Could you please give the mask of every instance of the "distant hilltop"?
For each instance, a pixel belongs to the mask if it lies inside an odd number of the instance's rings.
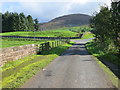
[[[52,20],[47,23],[40,23],[40,30],[54,29],[62,27],[76,26],[84,25],[88,25],[89,23],[89,19],[90,21],[91,16],[83,14],[69,14],[71,15],[66,15],[59,17],[56,18]]]

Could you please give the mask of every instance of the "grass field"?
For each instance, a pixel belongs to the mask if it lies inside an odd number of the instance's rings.
[[[0,33],[0,35],[4,35],[17,36],[31,36],[35,37],[33,36],[40,37],[76,37],[76,34],[79,33],[90,32],[88,31],[93,30],[88,26],[79,26],[75,27],[67,27],[51,30],[41,31],[37,32],[33,32],[27,31],[29,32],[25,31],[27,32],[23,31],[12,32]]]
[[[95,35],[94,34],[90,32],[85,32],[87,33],[84,33],[83,37],[80,39],[87,39],[95,37]]]
[[[12,32],[0,33],[0,35],[4,35],[15,36],[31,36],[35,37],[33,36],[40,37],[76,37],[76,34],[80,33],[84,33],[80,31],[83,30],[89,31],[91,28],[88,26],[79,26],[77,27],[67,27],[54,30],[49,30],[37,32],[24,32],[26,31],[22,32],[24,31],[18,32]],[[40,44],[45,42],[49,40],[38,40],[36,41],[28,39],[16,39],[10,38],[12,39],[8,38],[2,38],[4,39],[0,39],[0,48],[4,48],[9,47],[18,46],[30,44]],[[94,37],[94,34],[90,33],[91,32],[86,32],[82,38],[82,39],[86,39]],[[79,32],[74,32],[74,31],[78,31]]]
[[[48,42],[55,41],[53,40],[35,40],[35,42],[32,38],[32,40],[28,39],[22,39],[18,38],[20,39],[14,38],[2,38],[1,40],[0,38],[1,45],[0,43],[0,48],[4,48],[11,47],[24,45],[31,44],[41,44],[42,43],[50,41]]]
[[[71,27],[69,27],[69,30],[74,32],[81,33],[88,32],[92,30],[93,29],[89,26],[85,25],[81,26]]]
[[[34,75],[39,71],[41,70],[52,61],[57,57],[64,51],[74,43],[72,41],[71,44],[65,44],[61,46],[59,46],[55,48],[54,48],[48,52],[43,55],[34,55],[27,57],[25,57],[25,58],[14,61],[8,62],[3,66],[2,67],[2,88],[17,88],[21,86],[23,84],[30,78]]]
[[[23,31],[19,32],[12,32],[0,33],[0,35],[4,35],[17,36],[30,36],[35,37],[33,36],[38,37],[75,37],[77,33],[75,32],[70,31],[67,29],[61,29],[59,30],[49,30],[45,31],[33,32],[21,32]]]
[[[94,36],[96,35],[90,32],[85,32],[83,36],[79,39],[72,39],[74,40],[87,39],[92,38],[96,37]]]
[[[46,42],[50,41],[48,42],[55,41],[53,40],[35,40],[35,41],[32,39],[33,40],[29,39],[22,39],[18,38],[20,39],[15,38],[17,39],[13,38],[4,38],[0,39],[1,44],[0,42],[0,48],[4,48],[11,47],[24,45],[31,44],[40,44]],[[95,37],[94,36],[94,34],[90,33],[91,32],[86,32],[82,38],[80,39],[86,39]]]

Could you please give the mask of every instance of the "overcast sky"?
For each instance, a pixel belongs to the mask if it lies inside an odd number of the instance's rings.
[[[56,17],[57,17],[70,14],[80,14],[78,13],[92,15],[95,11],[99,12],[100,8],[100,6],[105,4],[109,6],[110,6],[111,0],[0,0],[0,12],[5,13],[7,11],[12,12],[16,12],[20,13],[22,12],[26,15],[30,15],[34,18],[38,18],[39,22],[47,22]]]

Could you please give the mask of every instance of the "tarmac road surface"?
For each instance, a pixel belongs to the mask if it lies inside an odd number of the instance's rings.
[[[83,40],[73,40],[77,43],[71,47],[67,50],[60,56],[57,58],[41,71],[39,72],[25,83],[21,88],[114,88],[112,84],[104,72],[99,66],[95,60],[94,60],[90,54],[89,55],[85,48],[85,43],[91,39],[85,39]]]

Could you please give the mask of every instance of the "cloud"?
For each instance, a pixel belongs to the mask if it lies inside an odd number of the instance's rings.
[[[106,2],[107,1],[108,2],[112,0],[1,0],[1,2],[75,2],[83,4],[83,3],[92,2]]]
[[[105,2],[108,6],[110,4],[110,0],[1,0],[2,4],[0,4],[3,8],[1,10],[3,13],[7,11],[14,12],[19,12],[17,13],[23,12],[27,15],[30,15],[34,17],[34,18],[38,18],[40,22],[45,22],[50,21],[50,20],[55,18],[56,17],[64,15],[78,13],[82,13],[91,15],[94,11],[99,11],[99,6],[104,4]]]
[[[3,2],[0,2],[0,12],[2,12]]]
[[[23,11],[27,14],[31,14],[30,15],[32,14],[32,16],[37,17],[41,22],[41,20],[44,21],[46,20],[49,21],[57,16],[62,15],[64,15],[66,13],[67,14],[69,9],[70,9],[69,5],[65,5],[68,3],[64,3],[60,2],[61,3],[53,2],[33,2],[35,3],[31,2],[25,2],[27,3],[22,3],[20,4],[23,9],[24,7]]]

